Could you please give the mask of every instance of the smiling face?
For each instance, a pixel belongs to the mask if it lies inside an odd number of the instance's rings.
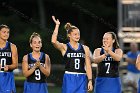
[[[116,41],[113,39],[112,40],[112,35],[108,33],[105,33],[103,37],[102,43],[103,41],[103,46],[112,47],[114,42]]]
[[[5,41],[9,38],[9,34],[10,32],[8,28],[2,28],[0,31],[0,39],[4,40]]]
[[[42,42],[40,37],[36,36],[33,38],[32,39],[32,40],[30,44],[30,45],[33,50],[33,51],[38,52],[40,52],[42,46]]]
[[[80,38],[80,33],[79,29],[73,29],[70,33],[69,35],[68,33],[68,37],[70,38],[70,41],[78,42]]]

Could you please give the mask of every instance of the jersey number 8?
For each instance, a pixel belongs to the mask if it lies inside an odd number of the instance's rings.
[[[79,69],[80,67],[80,59],[75,59],[75,69]]]

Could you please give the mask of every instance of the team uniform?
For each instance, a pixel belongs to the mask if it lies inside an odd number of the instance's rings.
[[[127,73],[125,77],[124,75],[124,83],[130,82],[128,81],[135,82],[137,85],[138,88],[138,84],[140,76],[140,71],[136,68],[135,64],[132,64],[128,62],[128,64],[127,68],[128,72]],[[126,54],[127,56],[127,57],[132,59],[135,60],[137,59],[137,57],[140,53],[139,51],[138,51],[134,53],[130,51]]]
[[[39,68],[36,68],[33,74],[28,77],[27,78],[27,79],[24,83],[24,93],[48,93],[47,85],[46,81],[46,77],[41,71]],[[32,53],[29,53],[28,56],[28,63],[29,67],[27,68],[31,69],[35,64],[35,63],[37,60],[32,57]],[[40,59],[40,64],[45,67],[45,53],[41,52],[41,55],[39,59]]]
[[[65,66],[65,73],[63,79],[62,93],[87,93],[87,78],[85,68],[85,52],[83,47],[84,46],[79,43],[78,49],[77,50],[73,49],[71,45],[70,44],[70,43],[65,44],[67,45],[67,50],[64,56]]]
[[[14,75],[13,70],[9,70],[6,72],[4,72],[4,66],[7,65],[11,65],[12,63],[12,56],[11,47],[11,43],[7,41],[6,44],[7,45],[3,48],[0,48],[0,62],[1,66],[0,75],[0,93],[12,93],[10,92],[15,93],[16,93],[15,83],[14,79]]]
[[[95,81],[95,86],[94,93],[121,93],[121,83],[119,75],[119,71],[118,66],[119,66],[119,62],[118,62],[114,60],[113,59],[109,54],[103,61],[98,64],[98,72],[97,77]],[[105,49],[101,48],[100,55],[104,54],[104,50]],[[112,49],[113,52],[115,52],[115,49]]]

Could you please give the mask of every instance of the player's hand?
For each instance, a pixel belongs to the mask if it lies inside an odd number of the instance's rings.
[[[5,65],[4,70],[6,73],[8,70],[8,65]]]
[[[52,16],[52,18],[56,25],[60,25],[60,23],[59,19],[55,19],[55,16]]]
[[[103,41],[103,46],[105,47],[109,47],[109,43],[107,41]]]
[[[104,52],[108,52],[109,48],[109,44],[107,42],[103,42],[103,46],[101,47],[106,51]]]
[[[105,46],[101,47],[104,49],[107,54],[109,50],[109,47]]]
[[[93,89],[92,81],[89,81],[88,84],[88,91],[92,91]]]
[[[38,68],[40,65],[40,61],[37,61],[35,64],[35,68]]]
[[[40,68],[40,61],[38,61],[36,63],[38,68],[39,66]]]

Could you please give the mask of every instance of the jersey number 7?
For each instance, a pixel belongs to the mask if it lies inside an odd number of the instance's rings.
[[[107,73],[108,75],[110,67],[110,63],[105,63],[105,66],[107,66],[106,74]]]

